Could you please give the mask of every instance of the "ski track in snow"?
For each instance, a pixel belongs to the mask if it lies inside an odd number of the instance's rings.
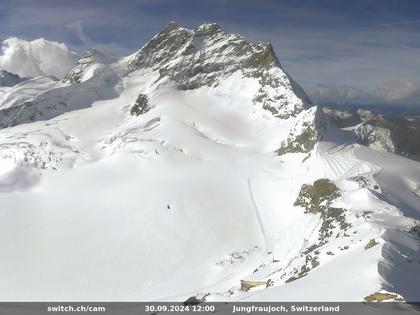
[[[338,145],[326,151],[318,150],[317,152],[326,166],[326,169],[330,169],[331,173],[330,178],[336,180],[359,176],[367,177],[372,183],[376,183],[374,177],[381,169],[380,167],[369,162],[359,159],[355,154],[355,150],[358,145],[356,143],[351,145]]]
[[[264,242],[263,250],[265,250],[271,246],[271,242],[267,234],[263,220],[262,221],[260,210],[255,199],[252,189],[252,185],[250,177],[249,179],[248,177],[247,182],[251,200],[255,211],[255,215],[257,219],[259,227],[263,236]]]

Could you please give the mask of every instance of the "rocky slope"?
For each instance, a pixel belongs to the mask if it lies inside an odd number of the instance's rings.
[[[392,116],[384,114],[376,114],[368,110],[364,110],[360,109],[352,112],[343,110],[324,108],[324,111],[337,126],[353,133],[359,143],[369,146],[377,150],[381,150],[402,155],[415,160],[420,161],[420,148],[417,140],[420,135],[420,119],[415,115],[411,115],[407,114],[398,116]]]
[[[24,80],[24,79],[19,76],[20,75],[14,74],[4,70],[0,70],[0,87],[11,87],[15,85]]]
[[[251,44],[238,34],[225,34],[218,24],[204,24],[192,31],[178,26],[173,22],[149,42],[137,53],[133,57],[128,66],[129,71],[147,67],[158,70],[161,78],[169,78],[175,83],[178,89],[187,90],[194,89],[204,86],[216,86],[223,80],[237,71],[241,71],[243,76],[257,79],[260,86],[253,98],[253,103],[257,106],[261,106],[269,111],[274,115],[283,118],[294,117],[312,104],[304,92],[282,69],[271,45],[266,43]]]

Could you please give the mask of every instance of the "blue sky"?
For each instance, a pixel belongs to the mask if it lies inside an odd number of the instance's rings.
[[[325,102],[383,102],[396,103],[403,102],[420,103],[420,0],[355,0],[351,1],[333,0],[279,0],[275,1],[263,0],[254,1],[242,0],[143,0],[135,1],[83,0],[61,1],[40,0],[34,1],[14,0],[0,0],[0,41],[12,36],[31,40],[41,37],[51,40],[66,43],[71,49],[80,52],[90,47],[95,47],[110,55],[117,56],[127,55],[138,49],[171,20],[185,27],[194,28],[205,21],[218,23],[228,32],[240,33],[252,41],[271,41],[281,62],[288,73],[306,89],[313,98]]]

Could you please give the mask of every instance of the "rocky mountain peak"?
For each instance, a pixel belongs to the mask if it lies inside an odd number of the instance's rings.
[[[106,55],[95,48],[91,48],[85,52],[82,56],[80,60],[86,60],[97,61],[101,60],[106,59]]]
[[[19,75],[9,72],[5,70],[0,70],[0,87],[11,87],[17,84],[23,80]]]
[[[208,36],[219,32],[223,32],[222,28],[216,23],[204,23],[195,29],[194,32],[197,36],[203,36],[207,35]]]
[[[106,55],[94,48],[91,48],[85,52],[77,62],[73,69],[63,78],[62,82],[67,83],[80,83],[81,80],[87,68],[96,63],[107,63],[108,59]]]
[[[223,80],[227,78],[237,71],[241,72],[243,77],[256,79],[262,87],[255,96],[254,102],[257,106],[261,106],[275,116],[285,118],[296,115],[303,110],[310,107],[311,102],[304,92],[288,75],[282,68],[270,43],[250,43],[243,36],[236,34],[226,34],[217,23],[206,23],[193,30],[180,27],[175,23],[171,22],[167,27],[154,37],[139,51],[133,57],[129,63],[128,68],[129,72],[144,68],[152,68],[160,73],[161,79],[168,78],[175,83],[178,89],[187,90],[194,89],[204,86],[216,86]]]
[[[178,25],[175,21],[170,21],[164,30],[164,31],[166,30],[167,31],[171,31],[180,27]]]

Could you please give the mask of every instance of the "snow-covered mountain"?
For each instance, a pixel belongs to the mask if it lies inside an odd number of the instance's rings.
[[[217,24],[204,24],[192,31],[171,23],[141,49],[130,56],[115,60],[93,49],[85,53],[70,72],[61,81],[49,76],[29,79],[0,91],[0,247],[2,251],[0,300],[178,300],[182,301],[192,296],[205,297],[209,301],[277,301],[304,301],[419,300],[420,266],[419,202],[420,164],[386,152],[379,152],[355,143],[345,132],[335,127],[321,109],[312,104],[304,92],[282,68],[270,44],[249,42],[240,35],[225,33]]]
[[[25,80],[19,76],[19,75],[11,73],[5,70],[0,70],[0,88],[3,87],[10,87],[15,85],[22,81],[23,80]]]
[[[358,143],[368,146],[376,150],[385,151],[402,155],[420,162],[420,147],[419,143],[420,129],[420,119],[416,113],[408,113],[396,115],[382,114],[373,113],[372,111],[360,109],[352,112],[348,111],[328,108],[323,108],[323,111],[341,128],[347,132],[354,134]]]

